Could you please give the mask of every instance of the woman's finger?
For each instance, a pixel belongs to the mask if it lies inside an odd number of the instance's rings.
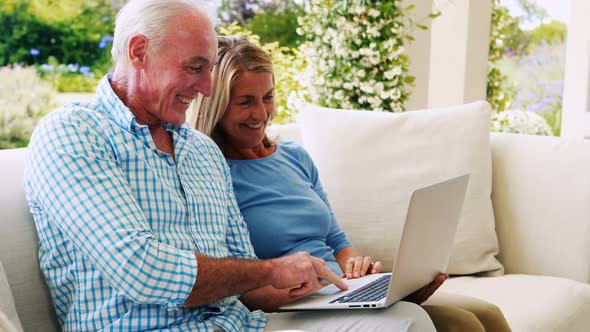
[[[361,277],[361,273],[363,265],[364,258],[360,256],[356,256],[355,259],[353,271],[353,278],[357,278]]]
[[[346,262],[345,269],[344,273],[348,279],[352,279],[353,275],[352,273],[353,271],[355,261],[355,257],[349,257]]]
[[[383,264],[379,261],[375,261],[372,266],[370,271],[367,271],[367,274],[373,274],[380,273],[383,267]]]
[[[365,256],[367,257],[364,257],[361,270],[361,276],[365,276],[366,274],[370,274],[370,270],[371,270],[374,264],[372,258],[369,256]]]

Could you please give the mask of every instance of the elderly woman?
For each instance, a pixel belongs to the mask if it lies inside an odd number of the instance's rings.
[[[383,265],[355,249],[339,226],[320,182],[317,169],[307,152],[295,143],[287,141],[275,142],[266,135],[265,131],[275,111],[273,70],[271,57],[258,47],[241,37],[218,37],[218,64],[213,70],[213,94],[209,97],[199,99],[191,108],[191,124],[214,140],[220,148],[230,167],[236,197],[241,211],[248,226],[255,251],[259,258],[273,258],[300,251],[305,251],[324,260],[331,270],[348,278],[357,278],[368,274],[380,272]],[[498,308],[491,304],[478,302],[470,299],[468,306],[473,312],[453,306],[424,306],[439,331],[505,331],[510,329]],[[406,300],[419,304],[427,300],[448,276],[440,275],[429,285],[409,296]],[[273,304],[265,307],[269,312],[290,301],[288,297],[278,297]],[[389,315],[389,309],[379,315]],[[304,329],[310,326],[295,326]]]

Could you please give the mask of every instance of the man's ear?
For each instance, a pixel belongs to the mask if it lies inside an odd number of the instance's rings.
[[[129,39],[128,52],[128,56],[130,63],[134,65],[141,64],[145,64],[145,59],[147,55],[148,43],[148,39],[144,35],[140,34],[135,34]]]

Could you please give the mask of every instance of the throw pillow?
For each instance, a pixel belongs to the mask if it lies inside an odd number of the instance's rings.
[[[490,107],[485,101],[440,109],[392,113],[329,109],[308,105],[301,112],[302,137],[304,144],[318,167],[323,184],[341,227],[346,231],[352,243],[364,253],[368,253],[384,262],[385,269],[391,270],[393,262],[392,255],[397,248],[410,196],[415,189],[466,173],[471,174],[464,205],[447,271],[452,274],[463,275],[479,273],[496,275],[503,273],[503,268],[495,257],[499,252],[491,200],[491,152],[489,135],[490,121]]]

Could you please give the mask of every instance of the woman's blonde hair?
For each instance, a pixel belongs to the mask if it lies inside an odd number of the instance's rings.
[[[224,136],[222,130],[218,124],[222,118],[229,104],[231,90],[236,79],[245,71],[273,73],[272,62],[270,55],[244,37],[218,36],[218,62],[214,67],[212,73],[212,95],[208,97],[199,96],[191,105],[188,112],[188,121],[190,125],[213,139],[224,153],[225,147]],[[263,141],[264,147],[269,147],[274,143],[265,135]]]

